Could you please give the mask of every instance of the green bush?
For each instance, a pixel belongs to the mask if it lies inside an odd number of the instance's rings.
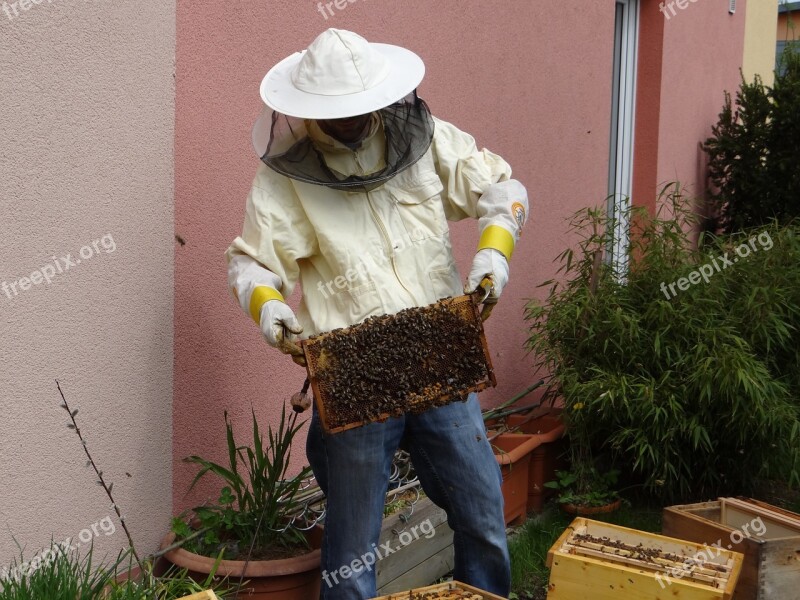
[[[774,218],[785,224],[800,215],[800,93],[800,52],[791,44],[783,56],[784,70],[776,78],[772,88],[767,88],[757,76],[752,84],[743,81],[737,93],[734,108],[730,95],[726,93],[724,107],[710,137],[703,146],[709,157],[709,172],[713,189],[710,196],[723,229],[729,233],[767,224]]]
[[[611,456],[616,466],[668,500],[708,497],[723,493],[746,493],[757,477],[778,477],[797,482],[800,437],[797,333],[800,322],[799,227],[771,225],[742,239],[705,237],[698,250],[688,236],[691,226],[678,191],[672,190],[669,218],[652,217],[635,208],[631,215],[630,271],[622,281],[601,258],[612,239],[615,223],[598,210],[584,210],[573,218],[573,228],[581,237],[579,251],[566,250],[560,257],[562,282],[545,282],[551,287],[546,302],[530,301],[525,312],[530,325],[529,347],[553,375],[557,393],[563,397],[571,442]],[[706,265],[723,264],[722,257],[738,260],[683,290],[668,285]],[[742,259],[732,252],[750,239],[756,246]],[[767,235],[774,244],[767,250]]]
[[[131,571],[136,565],[130,552],[123,552],[113,564],[95,562],[92,549],[83,555],[54,543],[49,548],[31,561],[25,561],[23,557],[11,564],[9,569],[4,569],[0,578],[0,600],[174,600],[208,589],[216,591],[220,599],[235,592],[235,588],[227,584],[227,580],[216,577],[216,568],[203,582],[198,582],[189,577],[188,570],[172,566],[162,575],[154,575],[152,561],[145,561],[145,571],[136,580],[126,579],[117,583],[118,575]]]

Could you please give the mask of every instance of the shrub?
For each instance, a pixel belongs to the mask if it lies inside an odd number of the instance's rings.
[[[790,44],[782,58],[784,69],[776,75],[774,86],[768,89],[757,76],[753,83],[742,82],[736,96],[735,109],[729,94],[725,94],[725,103],[718,122],[712,129],[712,137],[708,138],[703,147],[709,157],[709,173],[713,189],[710,196],[725,232],[729,233],[767,224],[773,219],[785,223],[800,215],[800,142],[800,53]]]
[[[782,477],[797,482],[800,433],[797,397],[797,349],[792,347],[800,320],[800,288],[797,271],[800,254],[797,226],[769,226],[775,248],[751,252],[752,256],[683,290],[665,294],[665,287],[735,248],[742,241],[732,237],[705,238],[699,250],[689,240],[690,221],[677,188],[670,193],[670,218],[653,217],[635,208],[631,215],[630,271],[622,281],[605,262],[598,260],[611,241],[615,223],[598,210],[584,210],[574,216],[572,227],[581,237],[578,251],[566,250],[559,258],[564,282],[546,282],[550,287],[546,302],[530,301],[525,312],[530,325],[529,347],[554,377],[557,392],[563,397],[571,441],[611,455],[616,466],[641,479],[648,488],[671,500],[747,491],[757,476]],[[788,364],[795,365],[793,374],[785,371]]]

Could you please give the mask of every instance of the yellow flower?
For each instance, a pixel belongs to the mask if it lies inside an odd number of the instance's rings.
[[[583,408],[584,406],[584,404],[579,402],[574,405],[573,406],[573,410],[579,410]]]

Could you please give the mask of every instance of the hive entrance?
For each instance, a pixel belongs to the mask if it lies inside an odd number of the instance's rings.
[[[481,390],[496,384],[477,306],[471,295],[442,300],[430,306],[406,309],[396,314],[373,317],[358,325],[317,336],[302,342],[315,399],[325,430],[336,432],[410,412],[415,414],[465,398],[469,392]]]

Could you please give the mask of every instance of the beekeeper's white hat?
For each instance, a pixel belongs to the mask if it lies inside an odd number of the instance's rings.
[[[383,108],[405,97],[416,89],[424,77],[425,67],[421,58],[412,51],[398,46],[369,42],[353,32],[331,28],[319,35],[306,50],[291,55],[274,66],[263,79],[260,89],[261,97],[268,107],[287,116],[305,119],[336,119],[366,114]]]

